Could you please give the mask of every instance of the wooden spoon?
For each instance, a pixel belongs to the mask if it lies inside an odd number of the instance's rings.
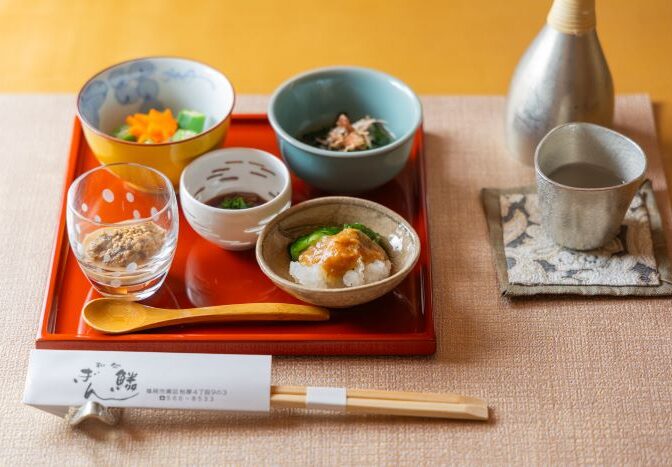
[[[89,301],[85,306],[82,313],[85,322],[91,327],[101,332],[112,334],[119,334],[172,325],[208,322],[269,321],[324,321],[329,319],[329,310],[315,306],[280,303],[261,303],[235,304],[189,309],[165,309],[151,307],[134,302],[104,298]]]

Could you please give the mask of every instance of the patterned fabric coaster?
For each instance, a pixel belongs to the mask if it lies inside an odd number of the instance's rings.
[[[649,218],[641,192],[636,195],[627,213],[618,236],[602,248],[590,251],[576,251],[557,246],[541,226],[541,214],[536,193],[500,195],[500,202],[504,248],[507,264],[508,281],[513,284],[533,285],[542,284],[567,285],[636,285],[643,286],[661,284],[653,250]]]
[[[541,225],[541,215],[534,187],[503,190],[483,189],[482,194],[490,231],[490,239],[495,255],[500,288],[505,295],[564,294],[604,295],[672,295],[672,276],[659,214],[650,182],[646,182],[635,197],[627,213],[618,236],[610,243],[599,249],[588,251],[576,251],[556,245],[546,233]]]

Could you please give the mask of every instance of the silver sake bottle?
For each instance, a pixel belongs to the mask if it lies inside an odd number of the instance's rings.
[[[545,25],[524,54],[514,73],[509,91],[506,112],[506,138],[509,152],[520,161],[529,165],[533,164],[535,148],[546,133],[559,124],[575,121],[593,122],[608,127],[612,125],[614,108],[614,92],[612,78],[595,30],[595,0],[554,0]]]

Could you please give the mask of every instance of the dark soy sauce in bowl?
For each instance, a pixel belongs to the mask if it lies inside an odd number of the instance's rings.
[[[553,181],[567,186],[579,188],[602,188],[621,185],[626,182],[613,171],[604,167],[584,162],[577,162],[559,166],[547,176]]]
[[[262,205],[268,201],[254,192],[230,192],[218,195],[204,202],[207,205],[222,209],[247,209]]]

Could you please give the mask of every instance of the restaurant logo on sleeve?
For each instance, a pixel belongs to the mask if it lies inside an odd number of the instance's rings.
[[[137,378],[139,373],[132,371],[128,371],[117,363],[106,364],[97,361],[93,366],[81,369],[78,375],[73,378],[74,384],[82,384],[84,388],[84,399],[97,399],[105,401],[113,400],[120,401],[131,399],[139,394]]]

